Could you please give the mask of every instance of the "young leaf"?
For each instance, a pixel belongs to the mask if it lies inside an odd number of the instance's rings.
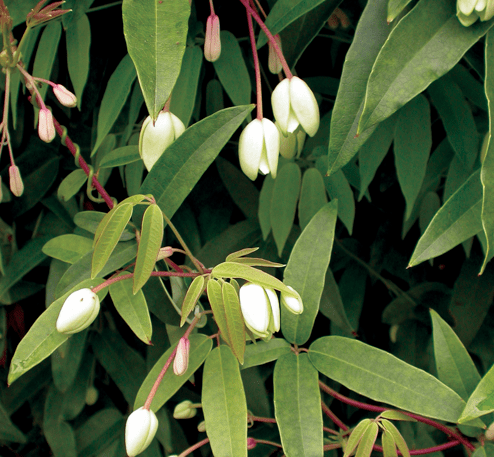
[[[394,420],[416,422],[416,419],[413,418],[396,410],[386,410],[379,415],[380,418],[384,418]]]
[[[209,302],[214,315],[214,318],[219,329],[222,337],[229,346],[231,346],[229,336],[227,320],[224,302],[223,301],[222,288],[218,281],[214,279],[209,279],[207,286],[207,293]]]
[[[194,310],[195,306],[204,290],[205,279],[204,276],[197,276],[192,282],[188,289],[182,305],[181,312],[181,319],[180,326],[183,326],[186,320],[190,313]]]
[[[337,199],[323,206],[311,220],[296,242],[284,273],[284,283],[297,291],[302,299],[304,310],[302,314],[295,315],[289,312],[285,307],[281,307],[281,315],[283,335],[289,342],[300,345],[305,343],[310,336],[319,307],[321,296],[324,286],[324,279],[330,260],[334,238],[334,232],[337,215]]]
[[[138,145],[128,145],[113,150],[106,154],[101,161],[99,165],[100,168],[109,168],[116,167],[124,165],[135,162],[141,159],[138,148]]]
[[[228,346],[223,345],[214,349],[206,360],[203,375],[202,402],[204,417],[207,424],[207,432],[213,454],[217,457],[247,457],[247,409],[246,400],[238,363],[232,352]]]
[[[228,255],[225,260],[227,262],[233,262],[239,259],[240,258],[250,254],[258,250],[260,248],[256,247],[254,248],[246,248],[239,251],[237,251]]]
[[[290,344],[282,338],[273,338],[266,342],[260,341],[254,344],[250,344],[246,346],[244,357],[244,363],[241,368],[243,370],[247,368],[264,364],[278,359],[282,356],[291,353]]]
[[[159,251],[162,243],[164,226],[163,217],[160,208],[156,205],[150,205],[145,212],[143,218],[138,250],[134,272],[133,285],[133,293],[136,294],[148,280],[154,268]]]
[[[326,191],[323,178],[318,169],[310,168],[305,171],[303,176],[300,197],[298,206],[299,220],[301,229],[303,230],[313,217],[327,202]]]
[[[403,457],[410,457],[410,453],[407,445],[403,437],[399,431],[393,423],[385,419],[382,419],[381,422],[384,427],[386,432],[389,432],[393,439],[393,440],[400,451]]]
[[[394,441],[393,437],[389,431],[385,430],[384,430],[381,437],[382,441],[383,453],[384,457],[398,457],[395,441]]]
[[[95,246],[92,259],[91,278],[95,278],[105,265],[110,257],[118,242],[120,237],[124,230],[132,215],[133,210],[133,206],[131,203],[119,204],[115,211],[104,228]]]
[[[371,423],[371,419],[364,419],[359,422],[350,435],[350,436],[344,449],[344,457],[348,457],[354,452],[361,440],[364,434]]]
[[[228,338],[230,342],[230,347],[233,353],[240,363],[240,364],[244,364],[245,340],[245,325],[240,305],[239,296],[233,285],[225,281],[222,286],[222,294],[228,329]]]
[[[242,258],[238,258],[232,261],[235,263],[237,263],[252,266],[273,267],[273,268],[278,267],[283,267],[286,265],[278,263],[259,258],[255,258],[246,257]]]
[[[359,443],[356,454],[356,457],[370,457],[374,445],[376,440],[379,428],[377,423],[372,421],[366,429]]]
[[[287,457],[307,456],[316,457],[323,457],[323,442],[321,400],[318,382],[318,374],[310,362],[307,355],[303,353],[297,355],[291,352],[279,358],[276,363],[273,378],[275,415],[280,433],[283,450]]]
[[[92,240],[82,236],[71,234],[67,234],[53,238],[46,243],[42,248],[43,253],[53,258],[55,258],[67,263],[72,264],[76,262],[89,252],[92,251]]]
[[[62,202],[67,201],[75,195],[80,189],[87,179],[86,173],[81,169],[77,169],[73,171],[63,180],[58,189],[58,197]]]

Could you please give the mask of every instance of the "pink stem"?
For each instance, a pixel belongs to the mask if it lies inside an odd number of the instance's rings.
[[[260,72],[258,55],[256,47],[254,31],[251,13],[247,11],[247,17],[248,25],[254,63],[256,83],[257,107],[257,120],[263,120],[262,97],[262,93],[261,76]]]
[[[439,445],[428,448],[412,450],[409,450],[410,455],[422,455],[442,451],[461,444],[458,440],[455,440]],[[372,449],[380,452],[384,451],[382,447],[378,445],[374,445]],[[398,455],[403,455],[401,451],[397,450]]]
[[[200,441],[189,448],[180,454],[179,455],[178,457],[185,457],[197,449],[201,447],[209,442],[209,439],[207,438],[203,439],[205,440]]]
[[[165,374],[173,360],[177,350],[177,346],[172,352],[156,380],[148,396],[144,405],[144,409],[149,410],[153,399]]]
[[[333,423],[341,429],[345,431],[346,431],[350,428],[344,424],[329,408],[325,403],[321,401],[321,404],[323,412],[333,421]]]

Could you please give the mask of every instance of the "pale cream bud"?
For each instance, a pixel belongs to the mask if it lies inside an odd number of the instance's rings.
[[[187,371],[189,359],[190,342],[188,338],[182,337],[179,341],[174,361],[173,369],[176,376],[181,376]]]
[[[211,62],[215,61],[220,57],[221,51],[220,26],[219,17],[215,14],[211,14],[207,20],[205,40],[204,47],[204,55],[206,59]]]
[[[77,106],[77,100],[76,96],[62,85],[56,84],[53,88],[54,94],[60,103],[65,106],[71,108]]]
[[[76,291],[68,296],[63,305],[59,314],[56,324],[57,332],[65,334],[73,334],[81,331],[88,327],[96,318],[100,309],[100,304],[99,297],[90,288],[85,288]]]
[[[173,413],[173,417],[178,420],[181,419],[189,419],[194,417],[197,413],[197,409],[191,406],[194,404],[189,400],[185,400],[178,404],[176,406]]]
[[[285,292],[281,291],[281,302],[291,313],[296,314],[301,314],[303,311],[303,304],[302,300],[300,296],[291,286],[286,286],[291,290],[299,296],[297,298],[290,295]]]
[[[280,59],[275,49],[270,40],[268,44],[269,49],[268,58],[268,67],[271,73],[276,74],[280,73],[282,69],[282,64]],[[282,48],[281,43],[281,38],[277,33],[274,38],[280,49]]]
[[[21,177],[19,168],[15,165],[9,166],[10,189],[13,195],[19,197],[23,194],[24,188],[23,182]],[[1,188],[1,183],[0,186]]]
[[[42,108],[39,112],[38,127],[38,132],[39,138],[43,141],[48,143],[52,141],[55,137],[56,132],[55,131],[52,114],[50,110],[46,108]]]
[[[153,412],[142,407],[133,412],[127,419],[125,431],[125,440],[126,450],[128,457],[134,457],[144,451],[149,446],[155,435],[158,428],[158,421],[154,412]]]

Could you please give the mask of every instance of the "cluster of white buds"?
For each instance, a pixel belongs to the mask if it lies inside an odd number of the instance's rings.
[[[81,331],[88,327],[96,318],[100,309],[100,301],[98,295],[88,288],[84,288],[76,291],[69,295],[63,304],[56,323],[56,328],[59,333],[68,334],[73,334]]]
[[[457,16],[462,25],[468,27],[474,23],[479,19],[482,21],[487,21],[494,17],[494,0],[457,0]]]

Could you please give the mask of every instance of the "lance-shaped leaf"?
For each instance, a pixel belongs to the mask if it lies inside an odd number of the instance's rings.
[[[266,240],[271,230],[271,202],[274,186],[275,180],[270,176],[272,175],[267,175],[264,180],[262,188],[259,197],[259,201],[258,216],[259,222],[264,240]]]
[[[254,258],[246,257],[244,258],[240,258],[233,260],[233,262],[246,265],[252,266],[273,267],[283,267],[286,265],[278,263],[259,258]]]
[[[108,153],[102,158],[98,168],[109,168],[116,167],[124,165],[135,162],[141,159],[138,148],[138,145],[128,145],[113,150]]]
[[[133,205],[130,203],[126,203],[122,205],[119,205],[103,230],[95,246],[92,259],[91,278],[95,278],[105,265],[110,257],[118,242],[120,237],[124,230],[132,215],[133,209]]]
[[[403,457],[410,457],[410,453],[407,445],[403,437],[399,431],[393,423],[386,419],[381,419],[381,423],[384,427],[385,431],[389,433],[393,439],[394,442],[400,451]]]
[[[320,209],[307,226],[298,239],[293,249],[284,274],[284,282],[299,293],[304,305],[304,310],[301,314],[295,315],[290,312],[282,305],[281,309],[281,327],[284,336],[289,342],[300,345],[305,343],[310,336],[319,307],[324,284],[324,279],[330,260],[334,238],[334,232],[337,216],[337,200],[333,200]]]
[[[223,338],[227,344],[231,346],[229,336],[227,320],[224,302],[223,301],[222,288],[218,281],[214,279],[209,279],[207,286],[207,293],[209,302],[214,315],[214,318]]]
[[[58,189],[57,196],[61,202],[67,201],[75,195],[80,189],[87,179],[86,173],[81,169],[76,169],[67,176],[63,180]]]
[[[287,457],[309,456],[314,457],[323,457],[323,442],[321,401],[317,370],[313,367],[306,353],[298,354],[290,353],[279,358],[275,365],[273,382],[274,392],[275,415],[280,433],[283,450]]]
[[[259,248],[260,247],[256,247],[254,248],[245,248],[241,250],[232,253],[227,256],[225,260],[228,262],[236,261],[235,260],[250,254],[258,250]]]
[[[202,364],[210,352],[213,344],[212,340],[205,335],[201,334],[193,334],[189,336],[190,343],[189,362],[187,371],[181,376],[176,376],[173,371],[171,364],[166,372],[158,388],[151,404],[151,410],[157,411],[179,390]],[[134,404],[134,410],[143,406],[158,376],[178,343],[177,342],[163,354],[150,371],[143,382],[137,394]]]
[[[468,49],[482,37],[494,23],[494,21],[480,22],[466,28],[457,20],[455,3],[448,0],[426,0],[418,3],[416,7],[398,23],[383,46],[374,64],[368,81],[364,108],[359,123],[358,132],[360,133],[384,120],[429,86],[432,82],[448,72],[461,59]]]
[[[386,430],[383,430],[381,438],[382,442],[383,452],[384,457],[396,457],[398,456],[396,446],[396,444],[390,432]]]
[[[232,351],[237,359],[242,364],[244,363],[245,341],[245,326],[240,304],[238,292],[233,285],[225,281],[222,286],[222,294],[228,329],[228,337]]]
[[[92,241],[88,238],[79,235],[71,234],[65,234],[51,239],[42,248],[43,253],[53,258],[55,258],[67,263],[72,264],[76,262],[86,254],[92,250]]]
[[[491,368],[480,381],[473,392],[470,396],[464,409],[458,421],[460,423],[464,423],[475,418],[485,415],[494,411],[494,367]]]
[[[133,293],[136,294],[148,280],[155,265],[158,254],[160,250],[163,237],[163,231],[164,227],[163,218],[160,208],[156,205],[150,205],[145,212],[143,218],[138,250],[134,272],[133,285]]]
[[[323,178],[320,172],[315,168],[310,168],[304,172],[298,208],[300,226],[302,230],[304,229],[312,218],[327,202],[327,198],[325,186]]]
[[[379,428],[377,423],[372,421],[366,429],[359,443],[356,454],[356,457],[370,457],[374,445],[376,440]]]
[[[190,5],[187,0],[169,0],[165,1],[153,0],[125,0],[122,5],[124,32],[128,50],[135,66],[148,111],[151,117],[156,120],[160,111],[169,97],[179,74],[186,43]]]
[[[357,424],[357,425],[353,430],[348,440],[344,449],[344,457],[348,457],[354,452],[361,440],[364,434],[370,425],[372,421],[369,419],[364,419]]]
[[[215,457],[247,457],[247,407],[245,394],[237,360],[228,346],[223,345],[214,349],[206,360],[203,376],[202,405],[207,427],[206,431]]]
[[[354,391],[374,400],[386,403],[424,416],[456,423],[465,404],[459,395],[430,374],[406,363],[385,351],[373,347],[359,341],[337,336],[328,336],[319,339],[312,343],[309,353],[310,360],[320,372]]]
[[[388,23],[391,23],[411,1],[412,0],[389,0],[388,3],[388,10],[387,17]]]
[[[182,305],[181,312],[181,319],[180,326],[183,326],[189,315],[195,307],[201,295],[204,290],[204,285],[205,281],[204,276],[197,276],[192,282],[188,289]]]
[[[250,344],[246,346],[244,358],[244,363],[240,369],[243,369],[264,364],[276,360],[282,356],[291,353],[291,347],[289,343],[282,338],[273,338],[268,341],[260,341],[254,344]]]

